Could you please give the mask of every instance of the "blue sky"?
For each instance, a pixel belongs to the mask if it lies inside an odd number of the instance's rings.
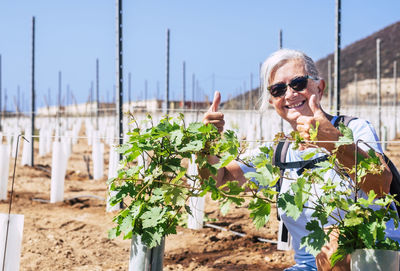
[[[258,71],[260,63],[278,47],[279,29],[283,30],[283,47],[301,49],[316,60],[333,52],[335,27],[335,0],[310,0],[306,1],[282,0],[278,1],[260,0],[204,0],[200,1],[180,0],[124,0],[123,4],[124,44],[124,100],[128,100],[128,72],[132,73],[132,101],[144,97],[145,79],[148,83],[148,97],[156,97],[158,85],[160,99],[165,95],[166,29],[170,28],[170,99],[182,99],[182,62],[186,61],[186,98],[192,99],[192,74],[198,81],[197,99],[204,99],[205,95],[212,96],[214,88],[221,91],[223,100],[249,89],[251,73],[253,76],[253,87],[259,84]],[[65,99],[67,84],[79,103],[87,101],[91,84],[95,79],[95,62],[98,57],[100,64],[100,100],[112,101],[116,75],[115,0],[34,0],[1,0],[0,5],[0,53],[2,57],[2,95],[8,94],[7,108],[14,110],[18,86],[20,90],[20,101],[25,111],[30,110],[31,68],[31,38],[32,16],[36,16],[36,88],[37,106],[44,106],[44,97],[50,92],[51,105],[56,103],[58,90],[58,72],[62,71],[62,92]],[[348,0],[342,2],[342,48],[400,20],[400,0]]]

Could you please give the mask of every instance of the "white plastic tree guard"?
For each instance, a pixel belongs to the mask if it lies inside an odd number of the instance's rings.
[[[8,144],[0,144],[0,200],[6,200],[7,198],[7,189],[9,173],[9,167],[10,149],[10,145]]]
[[[119,161],[119,155],[116,151],[116,148],[113,146],[110,147],[109,158],[108,178],[108,179],[113,178],[117,176],[117,173]],[[118,191],[109,191],[107,197],[106,212],[111,212],[116,211],[120,209],[120,207],[118,204],[113,206],[111,206],[109,202],[110,198],[116,195]]]
[[[142,243],[140,236],[133,236],[132,238],[130,254],[129,268],[127,269],[130,271],[163,271],[163,262],[165,243],[165,239],[163,238],[160,245],[156,247],[150,249]]]
[[[24,220],[24,216],[20,214],[12,214],[10,215],[2,213],[0,216],[0,268],[2,268],[4,263],[4,270],[9,271],[19,271],[20,261],[21,247],[23,232]],[[5,261],[3,262],[4,258],[4,254],[7,230],[8,218],[10,218],[8,229],[7,245],[6,250]]]
[[[45,136],[46,130],[45,128],[40,128],[39,131],[39,157],[41,157],[45,155],[46,153],[46,141],[47,137]]]
[[[285,228],[282,220],[280,220],[279,223],[278,236],[278,240],[277,249],[279,250],[283,250],[287,251],[292,249],[292,239],[290,233],[288,232],[286,226]]]
[[[201,229],[203,228],[204,212],[205,202],[205,198],[203,197],[190,197],[189,200],[189,207],[191,212],[192,213],[188,215],[188,228],[196,230]],[[190,176],[197,176],[198,174],[197,166],[194,161],[195,161],[195,157],[193,154],[191,161],[189,161],[189,163],[187,173]],[[196,184],[192,183],[190,184],[193,186]]]
[[[22,153],[21,164],[22,166],[27,165],[31,165],[32,163],[32,147],[31,136],[32,134],[30,129],[26,129],[25,132],[25,137],[27,140],[23,140],[23,149]],[[30,141],[28,143],[27,139],[28,140]]]
[[[92,150],[93,170],[93,177],[96,181],[102,178],[104,174],[103,172],[104,170],[104,161],[103,157],[104,149],[104,144],[100,142],[97,135],[99,134],[97,130],[96,132],[93,132]]]
[[[11,152],[12,158],[15,158],[16,157],[17,149],[17,142],[19,131],[17,130],[14,131],[11,141],[12,139],[12,147]]]
[[[395,271],[399,271],[399,252],[391,250],[366,249],[356,249],[351,255],[351,270],[354,271],[374,270]]]
[[[66,171],[67,163],[67,159],[64,153],[61,141],[54,141],[53,144],[52,160],[51,183],[50,203],[54,203],[59,202],[64,200],[64,183]]]

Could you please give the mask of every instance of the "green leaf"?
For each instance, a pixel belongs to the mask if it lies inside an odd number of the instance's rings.
[[[302,212],[295,203],[295,201],[294,196],[287,193],[282,193],[279,197],[277,203],[279,208],[281,208],[286,214],[287,215],[295,220],[297,220],[300,216]]]
[[[153,207],[148,211],[144,213],[141,217],[143,221],[142,223],[142,227],[145,229],[146,228],[150,228],[156,226],[162,218],[165,212],[161,207]]]
[[[117,237],[118,235],[119,237],[120,232],[117,227],[115,228],[113,228],[108,231],[108,237],[109,239],[113,239]]]
[[[220,206],[220,210],[223,216],[224,216],[229,212],[230,206],[230,201],[226,200],[228,201],[223,202]]]
[[[120,226],[120,230],[125,233],[125,234],[130,232],[131,230],[132,232],[133,226],[133,219],[131,215],[127,215],[123,220]]]
[[[258,199],[251,201],[249,204],[249,210],[251,210],[250,217],[251,217],[256,228],[257,229],[259,229],[265,225],[269,220],[269,218],[271,210],[271,206],[269,203],[259,199]]]
[[[317,120],[315,128],[312,124],[309,130],[310,138],[311,141],[315,141],[318,140],[317,137],[319,125],[319,123]]]
[[[314,256],[317,256],[318,254],[321,250],[324,245],[329,241],[329,237],[322,228],[321,228],[316,220],[311,220],[313,221],[309,221],[306,225],[306,229],[311,232],[309,235],[302,237],[301,242],[300,248],[305,247],[306,247],[306,251],[307,251]]]
[[[203,147],[203,141],[201,140],[195,140],[188,143],[188,144],[180,149],[179,148],[179,152],[195,152],[200,151]]]
[[[337,148],[342,145],[348,145],[353,143],[354,141],[352,130],[341,122],[340,122],[338,127],[340,132],[341,132],[342,136],[339,137],[338,142],[335,143],[335,147]]]
[[[216,164],[213,166],[218,169],[221,168],[222,168],[226,166],[237,157],[234,155],[229,155],[221,157],[220,161]]]
[[[313,157],[319,152],[317,148],[316,150],[310,151],[306,153],[301,156],[304,160],[309,160]]]

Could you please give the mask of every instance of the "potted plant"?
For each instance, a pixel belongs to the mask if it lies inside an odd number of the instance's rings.
[[[331,257],[332,267],[350,253],[352,257],[352,269],[357,270],[376,270],[372,267],[365,268],[359,261],[372,262],[376,260],[376,255],[372,255],[372,252],[391,254],[395,257],[392,261],[398,268],[398,251],[400,247],[397,242],[385,236],[386,222],[393,220],[396,228],[398,228],[399,218],[395,209],[389,208],[396,202],[393,195],[388,195],[378,198],[373,190],[366,193],[367,197],[360,197],[360,184],[367,173],[377,174],[381,172],[383,168],[379,158],[372,149],[368,153],[368,157],[357,155],[355,166],[351,169],[345,170],[344,166],[339,163],[336,157],[337,151],[341,145],[353,143],[352,131],[341,123],[339,129],[343,135],[336,144],[336,148],[326,161],[316,164],[320,167],[310,170],[306,170],[296,181],[291,184],[291,190],[281,194],[278,201],[278,206],[284,210],[286,214],[296,220],[300,215],[304,208],[311,208],[313,220],[307,223],[306,228],[311,233],[302,238],[301,246],[305,246],[307,251],[316,256],[333,235],[337,237],[338,247]],[[329,170],[333,170],[343,178],[339,182],[324,178],[325,173]],[[303,157],[306,161],[316,153],[326,151],[314,145],[314,151],[308,153]],[[388,258],[384,258],[385,271],[391,263]],[[354,181],[347,177],[347,173],[354,173],[356,177]],[[295,143],[298,147],[302,140],[295,135]],[[314,186],[319,186],[321,194],[315,194]],[[308,200],[312,200],[312,205],[303,206]],[[317,136],[315,131],[313,139]]]

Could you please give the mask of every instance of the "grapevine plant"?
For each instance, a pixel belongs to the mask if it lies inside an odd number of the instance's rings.
[[[221,135],[214,125],[197,122],[186,125],[184,121],[184,115],[175,118],[165,117],[158,124],[154,124],[151,117],[146,118],[151,128],[141,129],[139,123],[133,118],[132,123],[137,127],[128,133],[129,140],[118,147],[117,151],[122,154],[123,158],[117,177],[109,179],[110,191],[118,191],[110,200],[111,206],[123,202],[126,207],[113,218],[117,226],[109,231],[109,237],[113,238],[122,234],[125,239],[130,238],[134,235],[140,235],[143,242],[150,247],[158,246],[163,236],[175,233],[180,218],[184,212],[191,213],[188,205],[190,197],[204,196],[207,192],[211,194],[211,198],[220,202],[223,215],[227,213],[231,204],[242,205],[246,197],[251,197],[249,207],[253,221],[258,228],[264,226],[268,220],[273,200],[276,193],[274,188],[268,189],[258,189],[258,185],[250,182],[240,187],[237,181],[231,181],[219,187],[216,186],[216,180],[212,176],[207,179],[203,179],[199,176],[192,176],[187,173],[187,161],[195,162],[201,170],[206,170],[215,175],[218,169],[225,166],[235,159],[239,159],[242,149],[236,136],[233,131],[227,130]],[[279,178],[279,169],[273,169],[267,157],[271,157],[271,149],[262,148],[262,154],[253,162],[258,171],[251,175],[258,180],[259,184],[268,187],[273,187]],[[220,158],[220,162],[214,165],[208,164],[207,155],[215,155]],[[246,188],[250,191],[250,195],[244,192]],[[138,160],[146,162],[137,164]]]
[[[188,198],[202,196],[210,192],[211,199],[219,201],[222,214],[226,214],[231,204],[242,206],[247,197],[250,201],[247,205],[256,228],[261,228],[268,222],[272,204],[276,204],[289,216],[296,220],[300,215],[304,208],[312,208],[314,218],[306,226],[310,234],[302,238],[302,245],[315,256],[328,241],[332,232],[338,235],[338,249],[332,258],[332,264],[358,248],[375,248],[399,250],[399,243],[384,237],[385,223],[392,218],[398,228],[398,214],[387,206],[396,201],[392,195],[386,195],[378,199],[372,190],[368,195],[368,199],[359,198],[360,184],[367,173],[379,174],[383,167],[375,153],[371,150],[368,157],[358,156],[358,164],[351,169],[347,169],[336,160],[337,149],[342,145],[351,144],[353,140],[351,130],[341,124],[339,128],[343,135],[336,144],[336,148],[326,161],[319,163],[317,168],[305,171],[297,180],[292,180],[290,190],[277,196],[276,185],[280,178],[284,181],[290,179],[286,176],[280,176],[280,169],[272,165],[273,145],[260,146],[258,155],[243,158],[244,148],[233,131],[228,130],[221,134],[213,125],[196,122],[186,125],[182,114],[175,118],[165,117],[155,124],[150,116],[146,117],[149,128],[141,128],[138,122],[132,117],[132,123],[135,127],[129,134],[129,139],[119,147],[118,151],[123,157],[117,177],[109,180],[110,190],[117,193],[110,200],[111,206],[123,202],[124,208],[113,218],[117,225],[109,231],[109,237],[114,238],[122,234],[125,239],[138,235],[148,247],[158,246],[164,236],[175,233],[180,218],[186,213],[190,214]],[[234,160],[238,161],[254,168],[253,172],[246,173],[245,177],[251,180],[241,185],[236,181],[230,181],[218,187],[214,177],[218,170]],[[289,137],[297,148],[306,144],[313,148],[303,157],[306,161],[318,153],[327,151],[310,142],[305,143],[297,132],[293,132]],[[197,175],[187,174],[188,162],[196,163],[200,171],[207,171],[211,173],[207,179]],[[324,175],[329,169],[344,177],[340,182],[325,179]],[[310,132],[312,140],[317,140],[318,124]],[[313,185],[322,187],[323,192],[320,196],[314,194]],[[218,164],[209,164],[209,155],[219,157]],[[348,173],[354,173],[357,169],[357,178],[355,182],[346,177]],[[285,136],[281,133],[276,136],[275,141],[282,140]],[[335,223],[328,226],[328,217],[334,218]],[[309,199],[313,204],[304,206]],[[372,210],[372,204],[379,207]],[[344,190],[338,187],[350,187]]]

